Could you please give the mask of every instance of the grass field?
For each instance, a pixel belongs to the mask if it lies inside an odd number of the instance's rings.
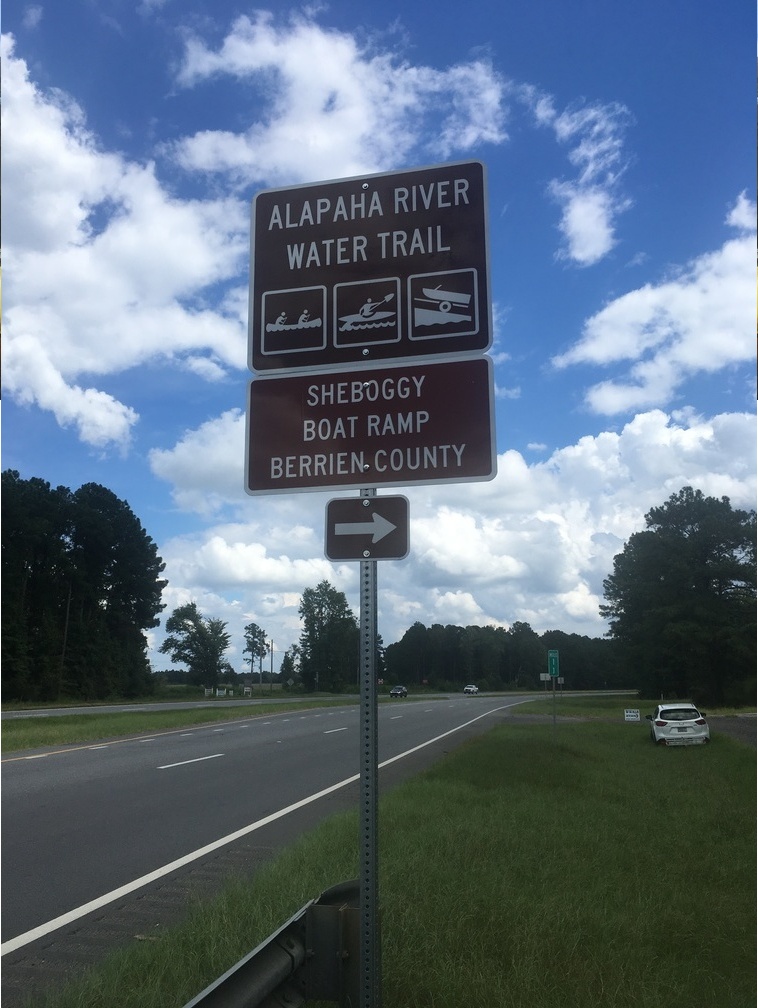
[[[295,709],[301,710],[342,705],[355,705],[356,700],[332,698],[320,700],[315,699],[306,703],[269,703],[264,706],[234,707],[211,706],[194,709],[104,713],[100,712],[8,719],[2,721],[2,751],[7,753],[47,746],[67,745],[133,735],[144,735],[160,731],[178,730],[193,725],[244,720],[257,716],[267,716]]]
[[[560,722],[555,736],[549,724],[519,724],[516,719],[466,744],[424,774],[390,792],[380,803],[380,886],[383,941],[383,1003],[388,1008],[653,1008],[670,1002],[707,1008],[742,1008],[756,1003],[755,922],[756,772],[754,751],[726,738],[703,748],[660,749],[650,745],[644,725]],[[312,898],[334,883],[357,876],[357,814],[335,817],[302,839],[252,880],[231,883],[218,900],[193,907],[183,925],[120,953],[77,987],[34,1005],[39,1008],[179,1008]]]
[[[8,719],[2,720],[1,733],[3,754],[49,746],[81,744],[130,735],[142,735],[163,731],[180,730],[188,726],[244,719],[289,711],[356,703],[355,698],[315,697],[305,702],[282,701],[261,706],[240,707],[210,706],[185,710],[169,710],[105,713],[94,708],[90,713]],[[585,716],[605,717],[611,712],[623,717],[624,698],[559,698],[555,701],[557,714],[568,715],[580,713]],[[513,713],[553,713],[553,701],[550,697],[513,708]],[[388,697],[380,697],[380,702],[390,702]],[[649,703],[650,711],[655,704]]]
[[[651,713],[659,701],[652,699],[638,699],[634,695],[624,696],[604,696],[584,697],[576,695],[563,696],[558,692],[553,700],[552,693],[538,698],[532,702],[514,707],[510,713],[517,714],[535,714],[552,715],[554,709],[558,716],[600,719],[617,719],[623,722],[625,709],[639,709],[642,721],[647,713]],[[755,708],[714,708],[705,704],[706,712],[710,715],[729,715],[745,713],[749,710],[755,713]]]

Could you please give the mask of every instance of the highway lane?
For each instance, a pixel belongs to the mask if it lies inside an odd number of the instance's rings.
[[[15,720],[32,717],[38,718],[73,715],[92,715],[109,713],[150,712],[173,710],[187,710],[211,708],[257,707],[264,705],[289,703],[312,703],[313,698],[308,696],[290,696],[279,691],[267,697],[259,697],[244,699],[212,699],[193,701],[165,701],[112,704],[102,704],[56,708],[46,708],[0,711],[0,720]]]
[[[220,725],[195,727],[95,745],[76,746],[6,757],[2,769],[3,844],[2,849],[3,891],[2,937],[4,942],[28,932],[216,842],[355,776],[358,772],[359,710],[357,705],[256,717],[242,710],[239,719]],[[380,763],[481,717],[482,730],[487,726],[489,714],[527,698],[454,697],[444,701],[404,700],[379,706]]]

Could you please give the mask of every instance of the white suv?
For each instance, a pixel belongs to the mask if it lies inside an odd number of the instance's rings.
[[[469,684],[464,687],[464,694],[475,695],[473,694],[478,694],[479,690],[477,686],[473,684]]]
[[[692,703],[662,703],[656,707],[652,715],[647,715],[646,719],[650,721],[650,730],[651,740],[657,744],[670,745],[704,744],[710,741],[710,734],[705,714],[699,711]]]

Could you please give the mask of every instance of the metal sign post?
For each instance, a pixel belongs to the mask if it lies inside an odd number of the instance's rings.
[[[493,363],[486,355],[492,342],[485,166],[475,160],[258,192],[252,205],[248,361],[257,376],[249,385],[244,489],[251,495],[339,489],[358,489],[360,502],[330,501],[326,518],[326,555],[330,560],[360,560],[360,1007],[381,1008],[378,872],[377,559],[402,559],[408,554],[408,507],[404,497],[376,499],[377,487],[482,481],[496,476]]]
[[[360,565],[360,840],[359,848],[360,866],[360,1008],[380,1008],[381,994],[381,964],[378,916],[378,754],[377,679],[376,659],[377,641],[377,583],[376,560],[361,560]],[[376,496],[376,489],[362,489],[361,498],[372,498]]]
[[[559,661],[559,654],[558,650],[548,650],[548,666],[549,674],[552,680],[553,700],[553,735],[555,739],[556,723],[556,680],[560,676]]]

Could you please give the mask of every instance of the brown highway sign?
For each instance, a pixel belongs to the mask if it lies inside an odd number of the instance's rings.
[[[246,492],[256,494],[475,481],[492,479],[496,473],[492,363],[488,356],[452,360],[258,378],[250,382],[246,434]]]
[[[486,352],[491,342],[488,272],[487,204],[485,172],[482,162],[473,161],[336,180],[258,192],[252,206],[249,330],[250,368],[257,372],[283,372],[411,358],[450,357]]]
[[[325,545],[325,555],[332,561],[403,559],[409,554],[409,501],[403,496],[370,497],[333,499],[328,502],[326,510]]]

